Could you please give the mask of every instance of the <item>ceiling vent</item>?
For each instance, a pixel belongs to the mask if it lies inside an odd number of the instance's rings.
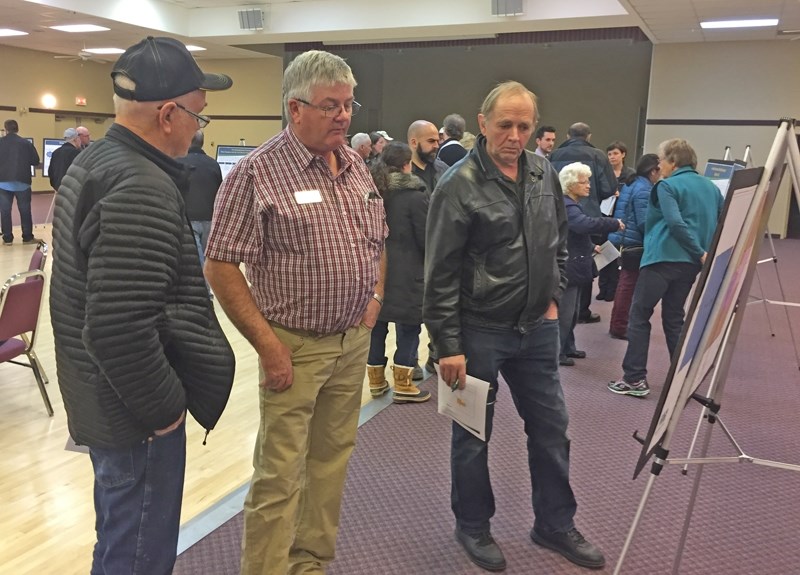
[[[245,30],[263,30],[264,26],[264,20],[263,11],[259,9],[246,9],[238,11],[240,29]]]
[[[523,14],[523,0],[491,0],[492,15],[501,17],[508,16],[517,16]]]

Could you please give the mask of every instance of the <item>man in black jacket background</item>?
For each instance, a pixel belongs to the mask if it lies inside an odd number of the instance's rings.
[[[186,454],[185,414],[187,410],[208,433],[216,424],[228,400],[234,373],[234,357],[209,301],[192,232],[185,214],[183,198],[188,186],[188,171],[173,158],[185,155],[195,131],[210,121],[202,113],[206,103],[206,91],[227,89],[232,83],[228,76],[203,74],[186,47],[175,39],[149,37],[121,54],[112,71],[116,120],[103,138],[89,147],[71,165],[57,195],[54,222],[54,255],[50,299],[58,378],[71,435],[76,443],[88,446],[95,476],[94,493],[97,539],[93,556],[92,574],[171,574],[176,557]]]
[[[548,161],[524,149],[536,125],[536,97],[519,82],[506,82],[496,87],[485,99],[478,117],[481,134],[466,159],[449,170],[439,182],[431,198],[427,222],[423,318],[439,355],[440,376],[451,388],[464,388],[467,374],[491,383],[486,411],[486,442],[454,422],[451,445],[451,505],[456,521],[456,538],[474,563],[490,571],[504,570],[506,561],[489,528],[495,508],[488,467],[488,451],[500,373],[510,389],[517,409],[525,423],[535,520],[530,536],[535,543],[554,550],[574,563],[598,569],[605,564],[604,556],[575,529],[574,516],[577,506],[569,481],[569,440],[567,436],[568,416],[558,373],[559,336],[558,303],[566,285],[565,273],[567,228],[565,210],[557,174]]]
[[[31,168],[39,165],[40,159],[38,153],[32,143],[18,135],[19,127],[16,120],[10,119],[4,122],[5,136],[0,139],[0,227],[2,231],[3,245],[10,246],[13,242],[12,220],[11,211],[15,196],[21,223],[23,244],[35,243],[39,240],[33,236],[33,229],[31,208],[32,186]]]
[[[69,167],[81,151],[81,138],[76,128],[67,128],[64,133],[64,144],[53,152],[50,161],[48,169],[48,177],[53,190],[57,191],[66,172]]]
[[[187,155],[177,160],[189,168],[189,185],[188,192],[185,197],[186,213],[191,223],[200,256],[201,266],[205,263],[205,251],[210,230],[215,198],[222,180],[221,170],[218,163],[203,151],[204,137],[202,130],[197,130],[193,138]]]

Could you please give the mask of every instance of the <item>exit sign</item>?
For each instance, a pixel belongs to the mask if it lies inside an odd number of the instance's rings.
[[[84,97],[76,97],[75,100],[75,104],[78,106],[86,106],[87,104],[87,99]]]

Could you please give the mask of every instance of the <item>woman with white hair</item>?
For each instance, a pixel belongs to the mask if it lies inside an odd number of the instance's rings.
[[[585,198],[589,197],[591,170],[588,166],[580,162],[574,162],[564,167],[559,174],[568,221],[568,258],[566,269],[568,284],[559,304],[559,323],[561,343],[559,362],[561,366],[573,366],[575,358],[585,358],[587,353],[575,347],[574,328],[577,321],[577,312],[580,307],[578,300],[581,288],[593,281],[592,255],[595,247],[589,235],[602,234],[625,229],[621,220],[604,217],[593,217],[585,215],[580,203]]]

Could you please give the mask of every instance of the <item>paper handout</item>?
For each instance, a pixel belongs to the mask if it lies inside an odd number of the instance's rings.
[[[607,241],[600,246],[600,252],[595,252],[593,256],[597,269],[601,270],[609,264],[616,261],[620,257],[620,253],[614,245],[609,241]]]
[[[467,375],[465,389],[453,391],[444,381],[439,374],[439,366],[436,365],[438,380],[438,412],[449,417],[481,440],[486,441],[485,427],[487,398],[490,386],[489,382]]]

